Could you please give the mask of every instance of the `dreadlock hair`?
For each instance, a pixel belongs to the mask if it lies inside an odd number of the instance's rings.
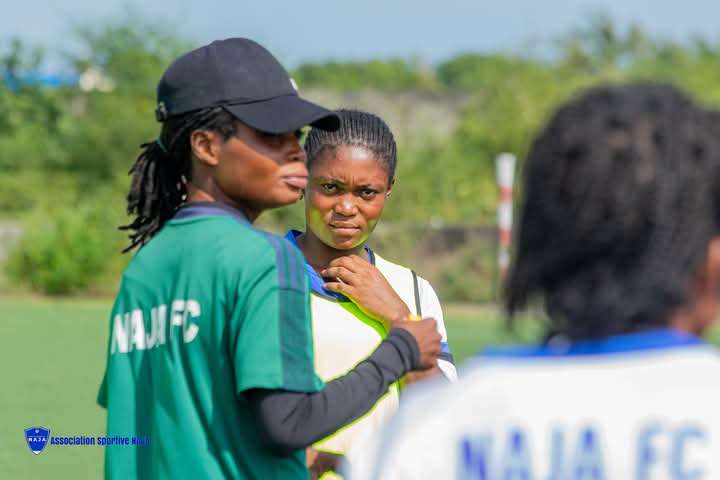
[[[335,149],[342,146],[357,146],[365,148],[372,152],[377,157],[388,172],[388,184],[394,183],[397,160],[397,151],[395,139],[389,127],[380,117],[367,112],[349,109],[342,109],[335,111],[341,119],[339,130],[331,132],[313,128],[308,134],[304,146],[307,158],[307,164],[309,169],[320,154],[327,149]]]
[[[680,91],[668,86],[642,84],[591,89],[559,109],[533,143],[525,165],[524,194],[515,261],[505,290],[505,303],[510,316],[535,296],[543,297],[552,330],[573,340],[598,338],[633,331],[668,326],[672,313],[690,301],[692,281],[706,254],[711,237],[720,233],[720,193],[718,171],[720,129],[716,121]]]
[[[200,110],[167,119],[163,124],[160,136],[157,140],[141,144],[142,151],[128,173],[133,176],[128,198],[127,213],[136,217],[131,223],[120,227],[121,230],[129,230],[130,245],[122,252],[127,252],[148,242],[152,237],[174,214],[180,205],[185,201],[187,194],[186,182],[191,176],[192,155],[190,141],[191,132],[201,129],[216,131],[226,140],[237,133],[237,120],[220,106]]]

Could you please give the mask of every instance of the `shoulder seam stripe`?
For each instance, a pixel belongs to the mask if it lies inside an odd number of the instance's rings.
[[[300,253],[287,240],[265,232],[258,232],[268,241],[275,251],[278,270],[278,284],[280,288],[303,290],[304,286],[304,260],[300,258]]]

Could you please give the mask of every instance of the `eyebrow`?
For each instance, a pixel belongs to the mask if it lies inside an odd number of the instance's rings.
[[[331,182],[340,184],[344,186],[347,185],[347,182],[335,177],[318,176],[313,179],[317,182]],[[385,185],[379,182],[377,183],[366,183],[355,186],[358,188],[363,188],[382,189]]]
[[[340,179],[335,177],[317,176],[313,179],[320,181],[328,181],[340,183],[345,183],[344,181]]]

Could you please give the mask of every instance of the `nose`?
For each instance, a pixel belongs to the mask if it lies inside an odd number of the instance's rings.
[[[351,195],[342,195],[338,200],[335,206],[334,210],[337,214],[348,217],[353,216],[357,214],[357,207]]]

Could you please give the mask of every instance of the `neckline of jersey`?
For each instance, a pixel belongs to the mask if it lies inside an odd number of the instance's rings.
[[[247,217],[239,210],[227,204],[220,202],[187,202],[179,207],[171,220],[186,220],[200,217],[227,216],[231,217],[243,223],[249,224]]]
[[[322,278],[308,262],[304,255],[303,256],[305,263],[305,269],[309,278],[310,288],[312,292],[326,299],[342,302],[348,302],[352,300],[342,294],[325,289],[323,286],[325,282]],[[285,238],[300,250],[297,239],[303,232],[292,229],[286,233]],[[375,265],[375,255],[371,248],[366,245],[364,248],[372,265]]]
[[[691,334],[670,329],[660,329],[649,331],[623,334],[596,340],[592,340],[572,342],[554,342],[544,345],[500,347],[490,347],[479,354],[482,358],[517,358],[559,358],[598,355],[621,354],[635,352],[647,352],[696,346],[707,346],[707,343],[698,337]]]

